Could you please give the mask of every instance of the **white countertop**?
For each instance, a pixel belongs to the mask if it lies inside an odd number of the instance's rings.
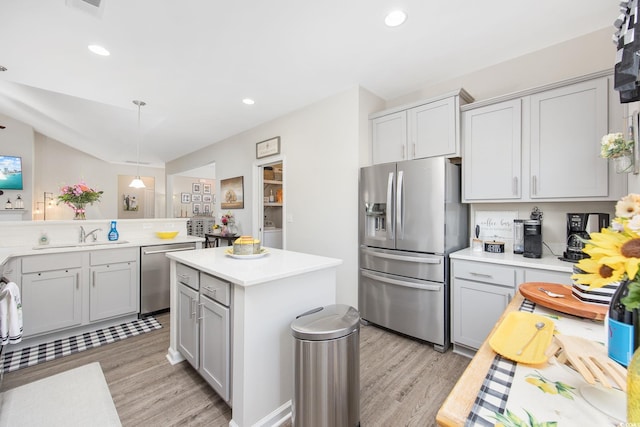
[[[162,239],[155,237],[136,238],[131,240],[121,239],[120,241],[110,242],[100,241],[95,243],[91,242],[83,245],[71,246],[73,243],[57,245],[25,246],[20,246],[0,248],[0,265],[4,264],[9,258],[19,256],[42,255],[67,252],[75,252],[91,250],[101,250],[119,248],[149,246],[195,242],[203,242],[204,238],[186,235],[187,236],[178,236],[172,239]]]
[[[527,258],[520,254],[515,254],[511,252],[505,253],[492,253],[481,251],[472,251],[471,248],[466,248],[450,254],[450,258],[506,265],[519,267],[523,267],[543,269],[555,271],[572,273],[573,269],[574,263],[563,261],[550,254],[544,253],[542,258]]]
[[[219,247],[183,252],[166,253],[168,257],[189,266],[242,286],[249,286],[333,267],[340,265],[343,261],[339,259],[271,248],[266,248],[268,254],[261,258],[245,259],[232,258],[224,253],[231,247]]]

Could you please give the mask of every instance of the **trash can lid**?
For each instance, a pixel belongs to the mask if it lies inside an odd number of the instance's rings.
[[[336,339],[347,335],[359,329],[360,316],[358,311],[354,308],[348,305],[337,304],[317,308],[304,313],[300,315],[291,323],[292,335],[296,338],[310,340],[314,341]]]

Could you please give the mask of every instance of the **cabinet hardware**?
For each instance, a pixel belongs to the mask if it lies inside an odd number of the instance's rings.
[[[492,278],[492,275],[488,274],[478,273],[474,272],[470,272],[471,275],[474,276],[490,278]]]
[[[415,158],[416,158],[416,144],[414,141],[413,146],[413,152],[412,157]]]
[[[533,195],[537,195],[537,176],[533,175],[535,176],[532,176],[532,193]]]
[[[190,318],[194,318],[196,315],[196,308],[194,302],[195,304],[196,300],[192,298],[190,298],[191,312]]]
[[[198,303],[199,309],[199,315],[198,320],[203,320],[204,318],[204,313],[203,315],[204,310],[203,309],[204,303],[200,303],[199,305]]]
[[[513,180],[513,195],[516,196],[518,195],[518,177],[514,177]]]

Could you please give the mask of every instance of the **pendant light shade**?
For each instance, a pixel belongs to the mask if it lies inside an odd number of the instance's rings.
[[[136,162],[137,166],[137,171],[136,176],[129,185],[129,187],[134,188],[144,188],[146,187],[140,177],[139,169],[140,163],[140,141],[141,137],[140,124],[140,113],[141,107],[146,105],[145,101],[135,100],[133,102],[138,108],[138,116],[137,125],[138,129],[137,142],[137,158]]]

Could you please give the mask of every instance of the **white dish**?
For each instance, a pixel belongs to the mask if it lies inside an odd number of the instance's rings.
[[[580,393],[586,401],[599,411],[618,421],[622,421],[626,420],[626,393],[620,390],[614,388],[608,389],[598,385],[583,385],[579,387]]]
[[[265,256],[269,253],[267,249],[263,247],[263,248],[260,249],[260,253],[256,254],[252,254],[244,255],[234,254],[232,248],[225,250],[225,254],[233,258],[242,259],[251,259],[260,258]]]

